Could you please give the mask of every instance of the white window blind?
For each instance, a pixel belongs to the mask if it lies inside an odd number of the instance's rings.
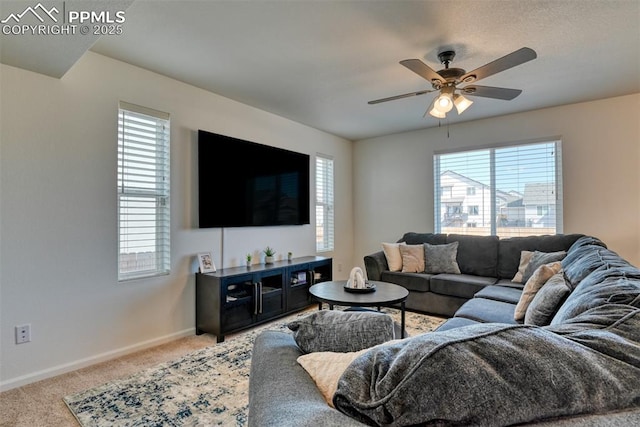
[[[119,246],[118,269],[118,277],[120,281],[138,278],[168,274],[170,270],[170,150],[170,127],[169,114],[122,102],[119,109],[118,130],[118,166],[117,170],[118,206],[118,242]]]
[[[334,159],[317,154],[316,159],[316,250],[320,252],[330,251],[334,250]]]
[[[438,153],[434,155],[434,228],[436,232],[445,233],[483,235],[496,235],[502,238],[531,235],[562,234],[562,178],[561,141],[555,140],[496,147],[469,151]]]

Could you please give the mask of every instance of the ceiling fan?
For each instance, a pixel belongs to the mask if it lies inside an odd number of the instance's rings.
[[[418,59],[408,59],[400,61],[400,64],[406,67],[431,83],[433,90],[423,90],[370,101],[367,104],[375,104],[439,91],[440,93],[433,101],[427,110],[424,116],[428,113],[437,118],[445,118],[447,113],[455,106],[459,114],[466,110],[473,102],[462,95],[485,97],[504,100],[512,100],[520,94],[522,90],[471,84],[479,80],[537,58],[536,52],[528,47],[524,47],[520,49],[469,72],[459,68],[448,68],[455,56],[455,50],[446,50],[439,53],[438,58],[445,68],[437,72]],[[457,86],[467,84],[463,87],[457,87]]]

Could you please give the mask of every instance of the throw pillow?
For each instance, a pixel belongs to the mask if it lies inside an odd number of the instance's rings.
[[[306,354],[298,357],[297,361],[313,379],[328,405],[334,408],[333,401],[333,397],[337,388],[338,382],[343,373],[353,360],[369,349],[364,349],[357,352],[340,353],[332,352],[318,352]]]
[[[528,264],[524,273],[522,282],[526,283],[536,270],[536,269],[542,265],[552,263],[557,261],[561,261],[565,258],[567,253],[565,251],[551,252],[547,253],[543,252],[535,251],[534,252]]]
[[[424,258],[425,254],[424,247],[422,244],[418,245],[414,245],[400,244],[399,248],[402,258],[402,272],[424,272],[425,268],[425,262]]]
[[[571,292],[571,287],[566,283],[562,269],[560,271],[550,278],[535,295],[528,307],[525,314],[524,323],[529,325],[546,326],[550,324],[555,314]]]
[[[561,270],[561,264],[558,260],[557,262],[542,265],[536,269],[532,276],[526,282],[514,313],[514,320],[523,322],[527,309],[535,295],[540,289],[550,278]]]
[[[452,243],[441,245],[432,245],[424,242],[425,260],[425,272],[431,274],[447,273],[456,274],[461,274],[457,261],[457,256],[458,242],[452,242]]]
[[[288,323],[288,328],[293,331],[294,340],[300,349],[305,353],[328,351],[345,353],[357,351],[394,339],[394,323],[392,317],[384,313],[370,311],[364,312],[348,312],[333,310],[321,310],[298,320]]]
[[[382,243],[383,251],[390,271],[401,271],[402,267],[402,257],[399,246],[400,246],[400,243]]]
[[[521,283],[523,282],[523,276],[529,263],[534,252],[532,251],[521,251],[520,261],[517,273],[515,275],[512,280],[512,282]]]

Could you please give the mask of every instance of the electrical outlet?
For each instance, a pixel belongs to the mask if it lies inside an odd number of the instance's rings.
[[[25,324],[27,325],[20,325],[15,327],[16,339],[16,344],[20,344],[30,342],[31,340],[31,328],[30,330],[31,325],[29,324]]]
[[[338,272],[342,272],[342,265],[340,262],[337,267],[338,267],[337,270],[338,268]]]

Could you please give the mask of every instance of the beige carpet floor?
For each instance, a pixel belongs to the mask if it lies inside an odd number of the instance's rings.
[[[215,336],[208,334],[195,335],[183,338],[158,346],[51,378],[0,393],[0,426],[23,427],[78,426],[77,422],[63,401],[63,397],[73,393],[92,388],[113,380],[126,377],[147,368],[176,359],[202,348],[216,344]],[[236,335],[225,336],[226,341],[233,340]],[[308,308],[309,312],[317,310],[316,306]]]

